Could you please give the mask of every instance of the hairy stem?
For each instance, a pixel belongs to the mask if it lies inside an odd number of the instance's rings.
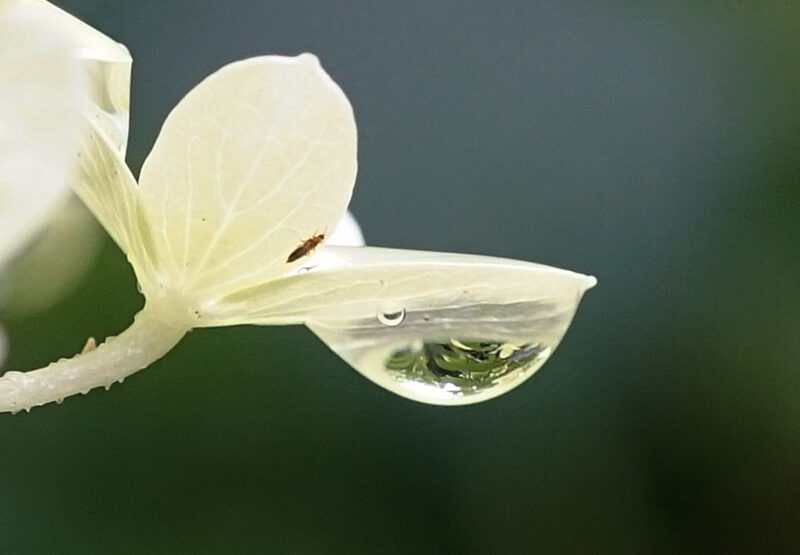
[[[96,348],[68,359],[62,359],[38,370],[26,372],[7,371],[0,379],[0,412],[15,412],[62,399],[78,393],[85,393],[94,388],[102,386],[109,387],[114,383],[148,366],[172,349],[192,327],[188,319],[177,317],[172,307],[149,302],[135,317],[132,325],[118,336],[109,338]]]

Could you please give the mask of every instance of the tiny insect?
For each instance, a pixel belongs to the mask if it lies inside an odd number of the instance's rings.
[[[316,234],[310,238],[305,240],[295,249],[291,252],[286,261],[286,263],[291,263],[311,253],[325,238],[325,233],[319,233],[321,234]]]

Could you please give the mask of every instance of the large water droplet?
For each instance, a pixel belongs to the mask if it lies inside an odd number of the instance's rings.
[[[525,381],[543,365],[559,342],[571,321],[576,305],[557,302],[536,301],[501,304],[474,304],[455,307],[411,309],[378,310],[378,319],[356,318],[329,320],[309,324],[310,328],[335,351],[361,373],[376,383],[398,394],[422,402],[449,405],[469,404],[498,396]]]

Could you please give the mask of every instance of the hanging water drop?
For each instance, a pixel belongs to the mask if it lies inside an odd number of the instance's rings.
[[[546,362],[568,327],[576,305],[537,300],[502,304],[484,303],[463,304],[459,306],[426,307],[416,311],[406,303],[380,303],[376,318],[355,318],[330,319],[309,324],[312,330],[348,362],[372,381],[400,395],[422,402],[447,405],[459,405],[473,403],[496,397],[526,381]]]

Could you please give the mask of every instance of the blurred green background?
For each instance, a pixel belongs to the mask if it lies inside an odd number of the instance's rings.
[[[119,386],[15,416],[0,415],[0,552],[5,553],[594,553],[796,552],[800,545],[800,301],[800,2],[744,2],[260,2],[64,0],[56,3],[129,47],[134,58],[129,162],[137,174],[167,112],[200,79],[227,62],[256,54],[314,52],[350,97],[360,129],[360,171],[351,207],[372,245],[487,254],[535,261],[597,275],[600,285],[588,293],[560,349],[533,380],[497,400],[457,409],[426,406],[395,397],[359,376],[305,329],[248,327],[196,330],[162,360]],[[143,301],[122,253],[105,237],[100,255],[76,290],[47,311],[27,316],[1,315],[12,343],[8,367],[30,369],[78,351],[90,334],[101,338],[124,330]]]

